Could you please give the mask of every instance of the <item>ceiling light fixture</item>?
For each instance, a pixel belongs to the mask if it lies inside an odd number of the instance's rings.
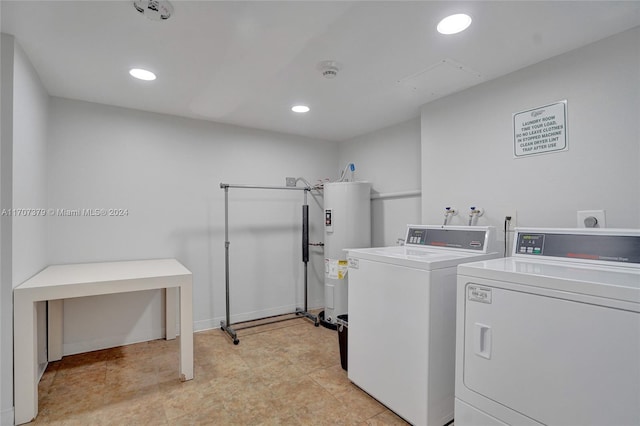
[[[156,79],[156,75],[152,72],[144,69],[136,68],[132,68],[129,72],[129,74],[133,77],[138,79],[147,81],[151,81]]]
[[[308,106],[304,105],[296,105],[291,108],[292,111],[298,113],[305,113],[311,110],[310,109]]]
[[[437,27],[437,31],[442,34],[449,35],[458,33],[463,31],[469,27],[472,21],[471,16],[464,14],[455,14],[447,17],[443,19],[438,23]]]

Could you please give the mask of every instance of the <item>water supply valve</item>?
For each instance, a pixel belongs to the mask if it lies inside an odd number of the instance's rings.
[[[445,211],[444,216],[445,217],[443,225],[444,226],[448,225],[448,224],[450,221],[451,217],[457,215],[457,209],[454,207],[445,207]]]
[[[470,207],[469,216],[469,220],[468,225],[470,226],[474,226],[477,222],[477,218],[483,215],[484,211],[483,209],[479,207],[472,206]]]

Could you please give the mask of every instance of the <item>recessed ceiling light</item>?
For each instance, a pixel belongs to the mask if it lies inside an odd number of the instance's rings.
[[[147,81],[151,81],[156,79],[156,75],[152,72],[144,69],[134,68],[129,71],[130,75],[138,79]]]
[[[443,34],[449,35],[450,34],[455,34],[463,31],[469,27],[472,21],[471,16],[464,14],[455,14],[447,17],[441,20],[437,26],[437,31]]]
[[[301,113],[305,113],[309,111],[310,109],[308,106],[304,105],[298,105],[294,106],[290,109],[294,112]]]

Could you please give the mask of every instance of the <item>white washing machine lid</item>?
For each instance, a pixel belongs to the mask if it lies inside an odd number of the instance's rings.
[[[416,225],[408,224],[404,246],[398,246],[356,249],[347,249],[347,256],[352,259],[362,259],[408,267],[427,270],[432,270],[453,267],[461,263],[495,258],[500,255],[494,251],[496,246],[495,228],[488,226],[453,226],[431,225]]]
[[[533,260],[511,257],[468,263],[458,266],[458,276],[466,276],[469,281],[478,278],[500,282],[508,285],[513,284],[519,284],[533,287],[544,288],[631,302],[640,304],[640,269],[596,264],[591,265],[579,262],[537,259]]]
[[[360,249],[353,249],[347,250],[347,255],[348,259],[361,259],[407,267],[426,270],[432,270],[453,267],[466,262],[472,262],[487,259],[492,259],[498,257],[500,253],[471,253],[459,250],[443,248],[442,249],[434,248],[427,249],[403,246],[393,246],[391,247],[384,247]]]

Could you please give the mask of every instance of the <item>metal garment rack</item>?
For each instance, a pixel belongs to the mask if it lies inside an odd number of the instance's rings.
[[[232,338],[235,345],[239,343],[236,331],[231,327],[230,316],[230,293],[229,262],[229,249],[230,245],[229,236],[228,213],[228,193],[230,188],[249,189],[284,190],[304,190],[304,202],[302,212],[302,258],[304,265],[304,309],[296,308],[295,312],[296,316],[303,316],[313,321],[315,326],[319,326],[319,322],[318,317],[308,312],[308,272],[309,250],[309,232],[307,195],[311,188],[307,187],[272,186],[256,185],[234,184],[221,183],[220,188],[224,189],[225,193],[225,280],[226,302],[226,320],[220,321],[221,329],[224,331]]]

